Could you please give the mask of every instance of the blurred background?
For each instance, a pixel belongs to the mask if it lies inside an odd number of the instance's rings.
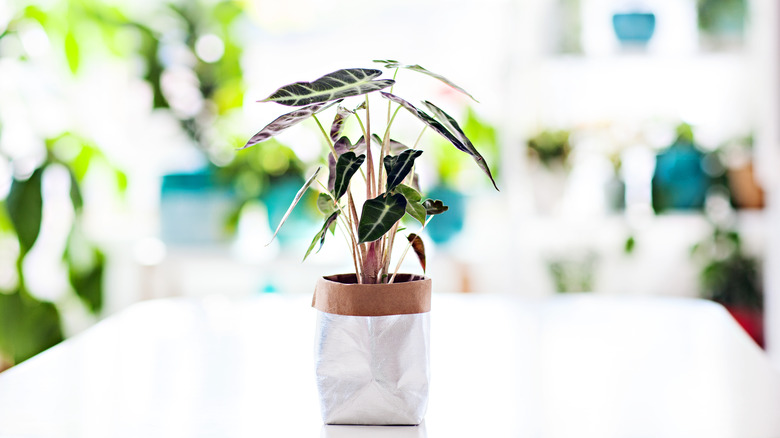
[[[320,227],[315,194],[307,197],[270,246],[265,244],[307,175],[321,162],[325,148],[316,125],[303,123],[268,144],[238,152],[248,138],[286,109],[256,102],[283,85],[349,67],[374,67],[372,59],[395,59],[443,74],[479,99],[475,104],[437,81],[402,71],[399,78],[456,117],[495,171],[501,192],[495,192],[472,162],[429,132],[423,139],[422,189],[452,207],[433,221],[424,236],[435,293],[500,293],[536,298],[562,293],[702,297],[723,303],[780,367],[780,140],[779,9],[775,2],[756,0],[459,0],[401,0],[390,3],[245,0],[136,0],[12,0],[0,3],[0,311],[0,369],[19,362],[138,301],[162,297],[219,295],[238,298],[267,294],[310,294],[318,276],[351,271],[351,260],[341,239],[331,239],[321,252],[300,263],[312,236]],[[404,266],[413,273],[421,270],[411,258]]]

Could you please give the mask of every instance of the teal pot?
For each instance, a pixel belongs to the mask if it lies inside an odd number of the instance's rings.
[[[449,207],[448,211],[433,218],[426,228],[433,242],[440,245],[448,243],[458,234],[463,230],[465,222],[466,206],[466,196],[460,192],[445,186],[436,186],[428,192],[428,198],[442,200],[444,204]]]
[[[612,18],[613,28],[616,36],[622,45],[627,45],[644,46],[650,41],[655,31],[656,19],[655,15],[650,12],[629,12],[627,13],[615,13]]]
[[[205,169],[196,171],[164,175],[162,179],[160,198],[160,216],[161,238],[166,244],[176,246],[205,246],[222,244],[228,240],[225,225],[234,201],[233,194],[229,189],[214,182],[212,173]]]
[[[703,210],[707,192],[711,184],[710,178],[703,169],[704,154],[689,143],[677,142],[656,156],[656,164],[652,182],[652,205],[656,213],[672,210]]]
[[[305,182],[299,175],[284,175],[271,181],[269,188],[261,195],[260,199],[266,207],[269,226],[273,232],[278,226],[298,192]],[[316,227],[311,207],[316,201],[312,190],[307,192],[287,219],[275,239],[283,246],[289,246],[295,242],[304,241],[308,243],[316,232]]]

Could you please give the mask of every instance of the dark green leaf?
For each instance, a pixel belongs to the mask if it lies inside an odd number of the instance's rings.
[[[319,241],[319,247],[317,253],[322,248],[328,229],[335,225],[335,222],[339,214],[339,211],[336,211],[329,216],[326,220],[321,230],[316,234],[309,247],[303,259],[304,261],[309,255],[315,246]]]
[[[440,214],[448,210],[449,207],[443,204],[442,200],[435,200],[427,199],[421,204],[425,207],[427,215],[433,215]]]
[[[322,111],[339,102],[327,102],[314,104],[291,112],[283,115],[279,117],[266,126],[251,138],[241,149],[245,149],[269,139],[277,135],[288,128],[295,125],[304,120]]]
[[[455,120],[442,110],[430,102],[426,100],[424,103],[437,119],[453,133],[464,147],[459,149],[469,154],[477,164],[488,176],[496,189],[498,189],[490,170],[486,162],[480,153],[476,149]]]
[[[425,249],[423,241],[417,234],[411,233],[406,237],[411,244],[411,246],[418,258],[420,263],[424,273],[426,269],[426,260]]]
[[[386,189],[388,192],[394,189],[397,185],[401,184],[412,169],[414,165],[414,160],[422,154],[421,150],[410,149],[403,152],[399,155],[395,156],[388,155],[384,157],[383,162],[387,175],[387,184]]]
[[[363,94],[383,89],[394,84],[394,80],[372,80],[382,74],[381,70],[354,68],[352,69],[344,69],[333,72],[319,78],[313,82],[298,82],[281,87],[270,96],[260,102],[272,101],[289,106],[301,106],[330,101]]]
[[[71,200],[74,210],[78,211],[82,209],[83,205],[83,199],[79,185],[78,181],[72,169],[68,168],[68,170],[70,177],[70,196]]]
[[[103,282],[105,266],[105,257],[100,251],[93,249],[94,253],[94,265],[85,271],[78,270],[71,266],[69,277],[70,282],[75,292],[91,312],[96,314],[99,313],[103,305]]]
[[[629,236],[626,240],[624,246],[624,252],[627,254],[631,254],[633,251],[635,247],[636,243],[635,237],[633,236]],[[695,244],[694,247],[694,251],[696,247],[696,245]]]
[[[419,202],[408,201],[405,209],[407,213],[423,225],[425,223],[426,217],[427,212],[425,207]]]
[[[311,185],[316,178],[322,167],[318,167],[314,173],[305,183],[297,193],[294,199],[278,225],[271,240],[267,245],[271,243],[275,238],[282,226],[289,216],[306,191]]]
[[[34,244],[39,234],[41,225],[43,203],[41,189],[44,168],[39,168],[26,180],[18,180],[14,179],[6,203],[9,216],[18,236],[22,254],[26,253]]]
[[[63,340],[63,336],[59,313],[52,303],[38,301],[28,295],[22,296],[23,292],[17,291],[10,294],[0,293],[0,350],[14,362],[19,363],[55,345]]]
[[[368,200],[364,203],[358,229],[358,233],[359,243],[371,242],[378,239],[391,229],[396,222],[402,218],[405,212],[406,201],[402,194],[383,194],[376,198]]]
[[[385,68],[403,68],[422,73],[439,80],[444,83],[469,97],[476,102],[478,102],[472,95],[446,78],[438,74],[432,72],[418,65],[406,65],[394,60],[374,60],[374,62],[384,64]]]
[[[69,280],[75,293],[84,303],[91,312],[97,313],[102,309],[103,301],[103,282],[105,267],[105,255],[91,244],[85,235],[80,221],[76,221],[68,237],[65,249],[64,258],[67,268]]]
[[[365,155],[356,156],[354,152],[347,152],[338,157],[336,168],[336,178],[334,184],[334,189],[333,194],[335,199],[338,200],[347,192],[351,178],[359,169],[366,157]]]
[[[334,203],[334,202],[330,195],[326,193],[321,193],[318,195],[317,204],[318,210],[326,216],[328,216],[338,209]]]
[[[400,184],[395,187],[395,191],[402,194],[409,202],[421,202],[422,198],[421,194],[416,190],[404,184]]]

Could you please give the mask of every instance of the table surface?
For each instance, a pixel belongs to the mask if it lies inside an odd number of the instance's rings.
[[[307,296],[267,295],[239,302],[215,296],[200,300],[173,299],[142,302],[104,320],[83,333],[7,371],[0,374],[0,437],[348,437],[357,436],[424,437],[488,436],[495,437],[780,437],[780,380],[764,354],[719,305],[700,300],[661,298],[614,298],[584,295],[529,301],[502,295],[434,295],[431,319],[431,396],[425,422],[419,427],[324,426],[320,418],[313,371],[314,312]]]

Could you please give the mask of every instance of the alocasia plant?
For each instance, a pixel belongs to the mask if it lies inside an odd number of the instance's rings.
[[[402,261],[410,248],[414,250],[425,270],[425,250],[418,232],[407,235],[408,244],[393,271],[390,266],[393,246],[401,218],[407,215],[418,221],[423,229],[434,215],[444,213],[448,208],[440,200],[424,199],[416,187],[415,160],[424,153],[417,148],[422,132],[411,149],[390,138],[391,126],[402,107],[423,123],[423,132],[429,128],[449,141],[457,149],[469,155],[497,188],[488,165],[454,119],[437,106],[427,101],[422,102],[430,115],[392,92],[399,69],[407,69],[431,76],[472,98],[470,94],[447,79],[418,65],[408,65],[390,60],[378,60],[385,68],[394,70],[394,79],[377,79],[383,72],[378,69],[358,68],[342,69],[326,75],[312,82],[298,82],[281,87],[261,102],[273,102],[298,108],[277,118],[252,137],[243,148],[248,148],[269,139],[304,120],[313,118],[319,126],[330,150],[327,159],[329,174],[327,186],[317,181],[319,167],[299,191],[278,227],[276,233],[305,192],[316,180],[324,190],[319,196],[318,206],[326,218],[322,227],[312,240],[304,259],[318,246],[322,246],[328,231],[340,226],[348,240],[358,282],[368,284],[393,282]],[[369,96],[376,92],[388,102],[387,118],[382,137],[372,132]],[[345,123],[352,115],[358,120],[363,136],[354,143],[342,133]],[[333,105],[339,105],[329,131],[324,128],[317,115]],[[365,189],[365,197],[358,215],[358,201],[364,197],[352,195],[352,179],[359,174]],[[347,98],[362,99],[353,110],[341,105]]]

